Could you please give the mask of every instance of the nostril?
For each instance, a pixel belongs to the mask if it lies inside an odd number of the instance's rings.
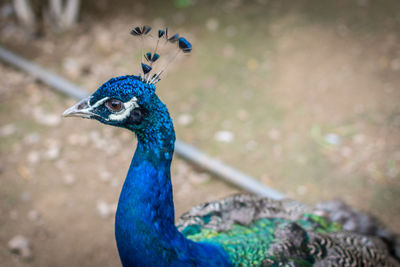
[[[80,109],[85,109],[89,107],[87,101],[82,101],[77,107],[77,109],[82,110]]]

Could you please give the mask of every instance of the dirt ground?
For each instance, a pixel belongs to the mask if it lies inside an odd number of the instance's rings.
[[[0,20],[0,44],[69,79],[91,92],[111,77],[124,74],[136,74],[140,70],[137,58],[140,45],[127,33],[133,25],[146,23],[156,28],[167,26],[192,40],[194,47],[192,55],[178,60],[157,87],[159,94],[171,111],[179,138],[230,164],[291,197],[310,204],[333,198],[342,198],[355,207],[376,215],[395,231],[400,225],[400,6],[398,1],[303,1],[209,1],[142,1],[119,1],[117,5],[109,1],[84,1],[80,24],[70,33],[57,34],[46,29],[44,37],[31,38],[14,21],[3,14]],[[135,147],[135,138],[126,131],[103,126],[93,120],[61,119],[60,114],[76,101],[59,94],[9,66],[0,65],[0,266],[119,266],[119,261],[113,235],[113,215],[122,183]],[[173,166],[174,198],[178,215],[196,203],[218,198],[239,191],[176,157]],[[24,235],[32,243],[33,259],[24,261],[9,252],[6,244],[17,235]]]

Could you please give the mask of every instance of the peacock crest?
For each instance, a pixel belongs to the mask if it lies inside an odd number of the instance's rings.
[[[141,52],[141,68],[143,73],[140,73],[139,76],[141,81],[148,84],[155,84],[161,80],[161,76],[170,64],[181,54],[186,54],[192,52],[192,45],[186,38],[182,37],[177,34],[169,35],[168,28],[163,29],[159,29],[155,37],[151,34],[152,28],[148,26],[144,25],[145,26],[137,26],[129,32],[132,36],[140,38],[142,47]],[[155,67],[160,60],[161,56],[159,51],[166,47],[169,43],[177,47],[176,52],[169,56],[168,55],[165,61],[157,71]],[[144,51],[143,47],[144,45],[144,38],[156,38],[156,42],[153,48],[149,51]]]

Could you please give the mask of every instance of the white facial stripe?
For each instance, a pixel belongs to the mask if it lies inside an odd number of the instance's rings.
[[[109,97],[105,97],[95,103],[94,105],[90,106],[92,109],[97,107],[101,105],[106,101],[110,98]],[[90,105],[90,101],[88,104]]]
[[[124,105],[124,109],[121,111],[116,113],[112,113],[108,116],[108,120],[122,121],[123,120],[127,118],[130,114],[130,112],[135,108],[140,106],[137,103],[137,99],[138,98],[134,97],[132,99],[127,102],[123,103]]]

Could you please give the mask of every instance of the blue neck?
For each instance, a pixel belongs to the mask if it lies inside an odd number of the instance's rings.
[[[123,266],[201,266],[230,266],[227,255],[219,246],[202,243],[195,243],[185,238],[176,228],[174,224],[174,208],[170,175],[170,166],[172,158],[175,138],[172,126],[170,132],[151,142],[144,142],[138,135],[138,145],[127,175],[120,197],[116,215],[115,230],[117,245]]]

